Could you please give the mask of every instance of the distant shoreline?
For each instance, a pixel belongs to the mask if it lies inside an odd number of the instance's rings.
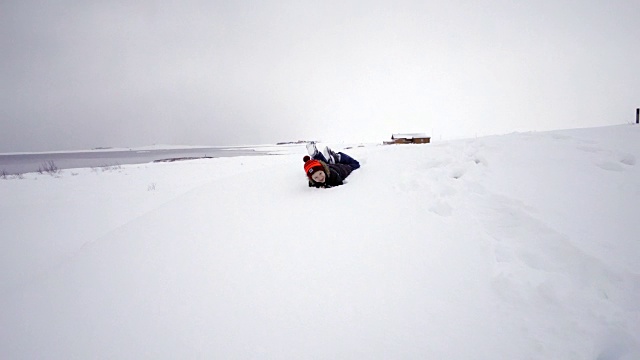
[[[297,146],[295,150],[289,146],[262,145],[264,146],[212,147],[175,148],[171,149],[162,148],[158,149],[147,148],[125,149],[106,149],[28,153],[20,153],[0,154],[0,172],[9,175],[38,172],[47,162],[53,162],[58,169],[87,168],[146,163],[211,158],[243,156],[272,155],[284,152],[298,151]]]

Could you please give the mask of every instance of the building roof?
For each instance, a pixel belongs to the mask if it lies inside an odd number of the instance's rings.
[[[398,134],[392,134],[392,139],[404,138],[405,139],[424,138],[430,138],[429,136],[423,133],[406,133],[404,134],[400,133]]]

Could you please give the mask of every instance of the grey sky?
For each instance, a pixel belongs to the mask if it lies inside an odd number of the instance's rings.
[[[395,132],[425,132],[442,139],[520,131],[622,124],[633,120],[635,108],[640,106],[640,1],[430,1],[376,0],[342,1],[191,1],[0,0],[0,152],[82,149],[104,146],[126,147],[159,144],[210,145],[260,144],[303,139],[334,141],[382,141]]]

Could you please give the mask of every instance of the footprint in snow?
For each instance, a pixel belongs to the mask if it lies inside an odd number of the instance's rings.
[[[466,173],[466,169],[461,167],[457,167],[453,169],[452,169],[450,173],[450,177],[455,179],[459,179]]]
[[[608,151],[609,155],[606,159],[602,159],[596,163],[597,166],[605,170],[612,171],[624,171],[626,166],[634,166],[636,163],[636,157],[632,154],[619,152],[613,153]]]
[[[495,286],[501,289],[508,287],[519,290],[532,296],[535,295],[549,303],[563,300],[566,293],[563,280],[567,278],[575,279],[578,285],[573,290],[583,291],[600,300],[604,299],[619,286],[622,279],[612,272],[598,259],[590,256],[574,245],[570,239],[546,225],[530,213],[525,204],[497,195],[487,195],[485,204],[478,207],[474,212],[484,226],[484,230],[491,240],[495,259]],[[520,284],[515,279],[533,274],[544,274],[548,282],[543,288],[533,284]],[[511,297],[508,293],[504,297]]]
[[[453,212],[453,211],[452,207],[447,203],[439,200],[432,204],[429,208],[429,210],[434,213],[441,216],[451,216]]]
[[[477,165],[482,165],[487,166],[488,164],[485,158],[476,156],[476,157],[473,158],[473,162]]]
[[[603,150],[603,149],[593,146],[578,146],[577,149],[583,151],[591,153],[595,153],[602,152]]]
[[[626,154],[620,154],[619,157],[619,161],[624,164],[626,165],[633,166],[636,164],[636,159],[634,155],[625,153]]]
[[[610,161],[601,161],[596,164],[596,165],[601,168],[605,170],[611,171],[615,171],[619,172],[624,171],[624,169],[619,163]]]

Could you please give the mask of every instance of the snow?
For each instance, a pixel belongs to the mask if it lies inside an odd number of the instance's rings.
[[[26,174],[21,178],[0,179],[2,246],[0,261],[0,359],[46,358],[51,359],[92,358],[427,359],[640,359],[640,181],[640,126],[624,126],[507,135],[420,145],[366,146],[345,150],[363,164],[343,186],[330,189],[308,188],[302,168],[303,145],[282,155],[220,158],[140,165],[126,165],[106,170],[68,169],[57,175]]]

